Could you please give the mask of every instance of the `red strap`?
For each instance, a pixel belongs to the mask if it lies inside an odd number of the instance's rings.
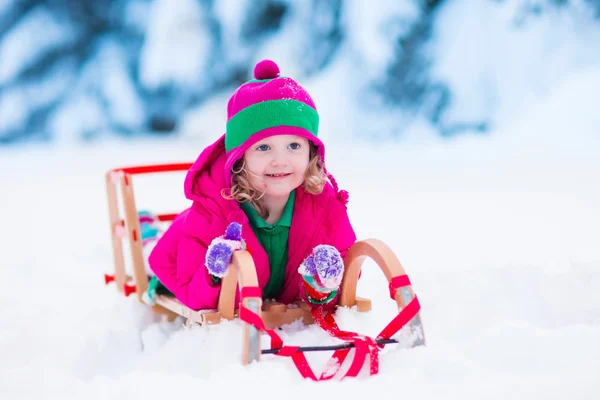
[[[388,339],[396,333],[412,320],[420,310],[420,304],[416,295],[415,295],[411,301],[404,308],[381,332],[377,337],[377,339]],[[398,276],[392,278],[389,283],[390,297],[394,300],[396,300],[396,290],[403,287],[412,286],[409,278],[407,274]]]
[[[297,346],[285,346],[280,336],[273,330],[266,328],[261,317],[242,305],[239,312],[240,319],[245,322],[267,333],[271,338],[271,347],[280,349],[276,354],[280,356],[291,357],[297,369],[304,378],[309,378],[315,381],[330,380],[339,371],[349,352],[350,348],[335,350],[328,364],[330,368],[326,369],[318,379],[313,372],[303,352],[299,352]],[[380,347],[373,338],[353,332],[340,330],[331,313],[323,314],[323,308],[319,307],[311,311],[313,318],[322,328],[332,336],[345,341],[353,343],[355,348],[355,356],[347,372],[342,378],[349,377],[356,377],[360,372],[369,353],[370,375],[378,374],[379,364],[378,352]],[[414,318],[421,308],[416,294],[406,307],[382,330],[376,339],[388,339]],[[407,275],[393,277],[389,283],[390,295],[395,301],[396,290],[401,287],[410,286],[410,281]],[[247,297],[261,297],[262,293],[258,287],[243,287],[241,293],[242,300]]]
[[[356,351],[354,359],[349,369],[344,378],[348,376],[355,377],[360,371],[364,364],[367,352],[370,356],[370,371],[371,375],[378,373],[378,349],[384,347],[376,345],[376,340],[364,335],[360,335],[354,332],[341,331],[337,325],[331,313],[323,316],[321,308],[313,310],[313,317],[318,324],[331,335],[342,340],[350,341],[354,343]],[[415,317],[420,309],[420,304],[416,295],[409,303],[381,332],[376,339],[388,339],[401,329]],[[406,275],[397,276],[392,278],[389,283],[390,297],[396,301],[396,290],[402,287],[411,286],[410,278]],[[337,361],[337,368],[331,371],[327,379],[330,379],[341,367],[341,365],[349,353],[349,349],[341,349],[336,351],[331,359]]]
[[[248,297],[253,297],[262,298],[262,292],[260,288],[255,286],[253,287],[242,287],[241,292],[241,300],[242,300]]]
[[[241,320],[253,326],[259,330],[262,330],[268,333],[271,339],[271,348],[279,348],[283,346],[283,341],[279,335],[275,331],[266,329],[262,318],[252,311],[242,305],[239,311],[239,316]]]
[[[337,337],[343,340],[347,338],[342,336],[339,328],[332,317],[326,321],[325,318],[331,314],[324,316],[320,307],[316,309],[312,310],[313,319],[326,331],[333,337]],[[338,349],[333,354],[328,364],[331,367],[322,373],[321,380],[329,380],[338,372],[349,353],[349,349]],[[358,352],[360,351],[357,347],[357,354],[352,364],[360,362],[360,358]],[[350,339],[350,337],[355,335],[351,335],[346,339]],[[351,332],[346,332],[344,333],[348,334]],[[362,368],[362,362],[360,366]]]
[[[419,312],[420,308],[420,304],[416,295],[409,303],[381,332],[377,337],[377,339],[388,339],[401,329]]]
[[[340,330],[331,313],[324,315],[322,308],[318,308],[312,311],[314,320],[326,331],[332,336],[345,341],[354,343],[355,349],[355,356],[349,369],[342,379],[346,377],[356,377],[362,368],[366,359],[368,353],[370,357],[370,371],[371,375],[378,373],[378,348],[375,341],[370,337],[353,332]],[[335,351],[330,362],[333,363],[332,368],[324,373],[321,377],[322,380],[330,379],[338,372],[347,356],[350,349],[340,349]]]
[[[402,287],[411,286],[410,278],[406,275],[401,275],[392,278],[389,283],[390,298],[391,297],[393,301],[395,298],[396,290]]]
[[[291,357],[298,371],[299,371],[303,378],[308,378],[314,381],[318,381],[318,380],[311,368],[303,352],[295,352]]]
[[[284,346],[283,341],[279,335],[274,330],[266,328],[262,319],[259,315],[242,305],[240,305],[239,316],[241,320],[253,326],[258,329],[266,332],[271,337],[271,349],[276,348],[280,349],[276,354],[280,356],[291,357],[296,367],[302,376],[316,381],[317,379],[308,362],[304,354],[297,351],[298,346]],[[241,294],[242,301],[247,297],[261,297],[262,295],[259,287],[242,287]]]
[[[276,353],[276,355],[286,357],[293,357],[299,347],[300,346],[282,346],[280,350]]]

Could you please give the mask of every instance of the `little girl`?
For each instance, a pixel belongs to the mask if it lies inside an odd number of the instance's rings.
[[[265,60],[256,65],[254,71],[255,78],[241,85],[228,101],[226,131],[216,142],[204,149],[186,175],[184,186],[185,196],[192,201],[192,206],[179,214],[157,242],[150,255],[148,262],[157,279],[184,304],[194,310],[217,308],[221,279],[226,273],[234,250],[247,249],[251,252],[264,299],[272,299],[289,305],[299,297],[313,307],[332,308],[337,302],[344,268],[343,259],[348,249],[357,239],[347,214],[347,192],[338,190],[335,180],[326,170],[324,161],[325,147],[318,137],[319,117],[314,103],[307,91],[291,78],[280,76],[279,68],[273,61]]]

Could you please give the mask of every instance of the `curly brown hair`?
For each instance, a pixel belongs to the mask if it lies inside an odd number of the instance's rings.
[[[260,201],[265,192],[260,192],[251,182],[249,177],[250,173],[246,168],[246,160],[242,158],[233,165],[231,172],[231,189],[223,189],[221,194],[225,198],[231,200],[235,200],[240,203],[248,202],[252,204],[262,218],[267,219],[269,214]],[[310,150],[309,154],[310,160],[304,175],[305,179],[302,185],[305,191],[311,194],[320,194],[323,190],[327,178],[323,162],[320,156],[318,155],[316,146],[309,140]]]

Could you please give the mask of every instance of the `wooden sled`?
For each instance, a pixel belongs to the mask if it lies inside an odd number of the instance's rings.
[[[114,274],[105,274],[105,284],[114,282],[118,291],[126,296],[136,294],[138,301],[143,302],[142,297],[148,287],[149,278],[146,272],[141,238],[139,218],[134,193],[133,176],[143,174],[188,171],[192,163],[180,163],[129,167],[112,169],[105,174],[111,237],[114,262]],[[223,278],[217,310],[192,310],[173,297],[165,295],[157,295],[155,304],[150,306],[155,313],[166,316],[171,321],[180,316],[186,318],[187,324],[218,324],[222,319],[231,320],[239,317],[240,305],[235,304],[236,290],[243,292],[245,288],[256,288],[258,284],[255,266],[250,253],[246,251],[235,251],[228,274]],[[345,270],[342,282],[339,307],[355,307],[358,312],[366,312],[371,310],[371,300],[357,296],[356,291],[361,266],[367,257],[373,260],[380,268],[389,284],[396,278],[406,276],[404,269],[391,249],[384,243],[376,238],[357,241],[350,249],[344,259]],[[264,324],[264,328],[271,330],[301,319],[304,324],[311,324],[315,322],[309,306],[300,300],[290,305],[272,302],[265,302],[259,297],[242,297],[241,306],[257,314]],[[260,360],[261,353],[259,328],[244,322],[242,364]],[[410,284],[391,291],[400,311],[404,308],[416,297]],[[420,313],[410,320],[410,328],[419,332],[419,337],[413,345],[424,345],[425,341]],[[127,241],[130,252],[132,275],[126,273],[123,241]],[[173,220],[176,214],[158,214],[159,220],[167,223]]]

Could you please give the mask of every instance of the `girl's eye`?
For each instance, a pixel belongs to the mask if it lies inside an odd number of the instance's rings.
[[[263,144],[259,146],[258,145],[257,150],[261,151],[265,151],[269,150],[269,146],[265,144]]]
[[[288,148],[290,148],[292,150],[296,150],[300,148],[301,147],[299,143],[294,142],[294,143],[289,144]]]

